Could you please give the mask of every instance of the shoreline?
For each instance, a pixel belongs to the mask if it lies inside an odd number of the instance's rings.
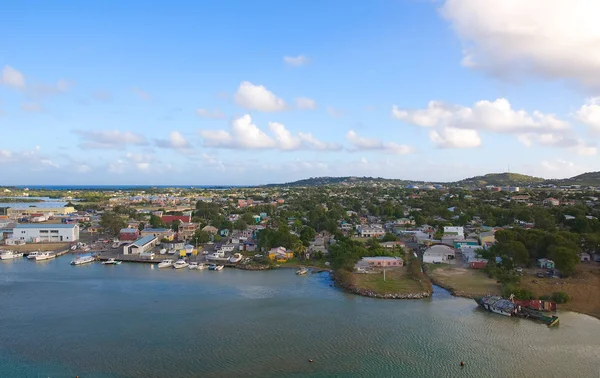
[[[356,273],[333,271],[333,278],[334,284],[349,293],[366,297],[384,299],[423,299],[431,297],[433,290],[427,291],[406,292],[402,293],[401,292],[391,293],[381,293],[371,290],[363,288],[348,282],[348,278],[342,276],[346,274],[354,274]]]

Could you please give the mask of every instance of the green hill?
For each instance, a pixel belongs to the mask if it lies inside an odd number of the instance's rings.
[[[545,179],[516,173],[492,173],[481,176],[477,176],[459,181],[455,184],[464,185],[484,186],[487,185],[501,186],[514,185],[526,185],[542,183],[546,180]]]
[[[582,174],[575,176],[571,178],[555,180],[548,180],[548,182],[557,185],[570,185],[593,186],[600,186],[600,172],[587,172]]]

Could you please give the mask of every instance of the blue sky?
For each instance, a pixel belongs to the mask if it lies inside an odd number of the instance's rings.
[[[600,13],[600,3],[584,0],[508,0],[493,8],[478,0],[419,1],[399,0],[368,2],[320,1],[189,2],[95,1],[12,2],[2,5],[0,52],[0,184],[257,184],[288,181],[314,176],[352,175],[442,181],[507,170],[546,177],[568,177],[587,171],[600,170],[597,145],[600,140],[600,27],[592,15]]]

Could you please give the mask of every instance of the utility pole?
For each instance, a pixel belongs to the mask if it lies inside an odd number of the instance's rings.
[[[383,273],[384,277],[384,281],[386,281],[386,271],[384,268]]]

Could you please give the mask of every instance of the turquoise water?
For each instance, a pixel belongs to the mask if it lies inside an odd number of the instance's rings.
[[[480,311],[472,300],[452,297],[438,289],[432,299],[396,301],[370,299],[347,294],[331,287],[328,274],[319,274],[299,277],[291,270],[252,272],[229,269],[220,272],[152,269],[149,265],[138,264],[69,266],[70,256],[46,262],[14,261],[0,262],[0,377],[215,377],[546,377],[599,377],[600,320],[569,312],[561,313],[561,325],[553,330],[530,321],[508,318]],[[458,367],[461,360],[466,362],[466,368]]]

